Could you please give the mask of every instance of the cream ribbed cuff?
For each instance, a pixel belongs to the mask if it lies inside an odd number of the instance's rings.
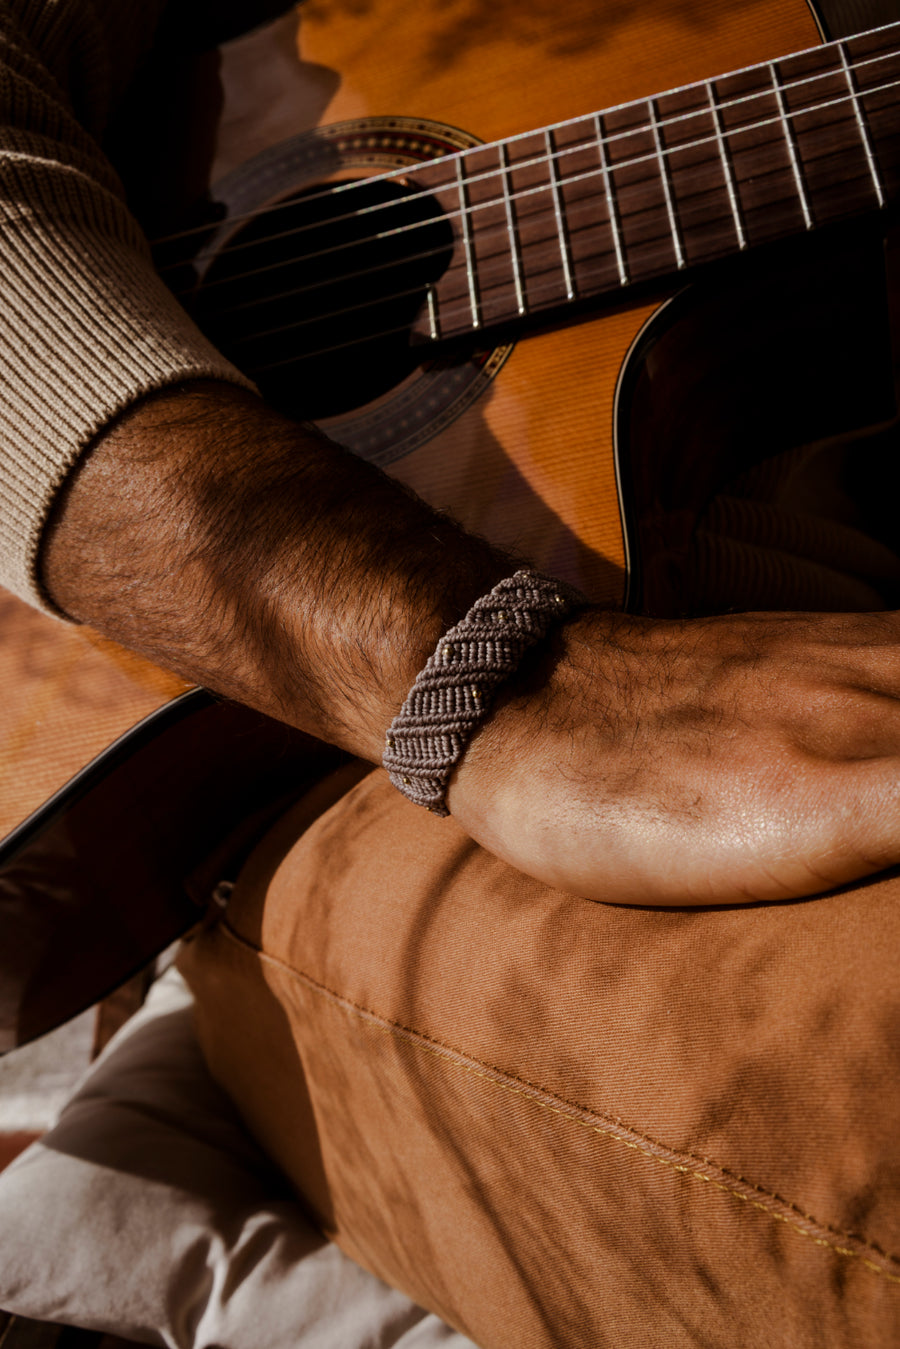
[[[145,394],[188,379],[218,379],[254,387],[204,338],[151,269],[141,238],[111,237],[101,229],[45,227],[39,232],[0,209],[4,246],[0,261],[0,474],[0,581],[28,602],[51,609],[35,574],[41,537],[57,491],[84,450],[111,420]],[[123,211],[120,202],[109,201],[110,212]]]
[[[127,208],[121,183],[99,146],[104,127],[142,54],[148,49],[164,0],[126,7],[114,0],[0,0],[0,582],[33,604],[50,608],[37,580],[37,561],[42,533],[57,492],[79,457],[108,424],[143,395],[185,380],[201,378],[249,383],[207,342],[154,273],[146,241]]]

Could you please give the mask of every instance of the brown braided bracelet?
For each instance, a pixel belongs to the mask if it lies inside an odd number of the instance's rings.
[[[444,798],[452,771],[463,756],[471,736],[488,713],[495,690],[518,667],[525,652],[544,638],[552,625],[589,601],[571,586],[530,570],[519,570],[477,601],[464,618],[444,635],[414,683],[400,711],[388,730],[383,761],[393,785],[412,801],[443,817],[449,814]]]

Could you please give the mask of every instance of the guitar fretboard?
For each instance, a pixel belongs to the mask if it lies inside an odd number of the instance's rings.
[[[460,336],[678,273],[732,253],[882,208],[897,196],[900,171],[900,23],[847,39],[419,166],[407,174],[407,182],[433,194],[454,226],[456,242],[450,266],[433,289],[415,330],[418,337],[434,341]]]

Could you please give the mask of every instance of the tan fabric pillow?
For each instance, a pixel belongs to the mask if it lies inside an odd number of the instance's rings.
[[[488,1349],[864,1349],[900,1344],[900,1059],[900,881],[893,879],[806,902],[686,911],[618,907],[573,899],[517,874],[474,845],[452,820],[439,820],[400,798],[379,770],[309,825],[302,806],[264,844],[238,883],[224,923],[185,947],[181,963],[197,995],[201,1044],[250,1125],[346,1251]]]

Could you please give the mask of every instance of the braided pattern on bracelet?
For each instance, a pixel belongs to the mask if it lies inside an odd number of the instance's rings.
[[[465,617],[446,633],[416,679],[401,710],[389,728],[383,760],[393,785],[412,801],[443,817],[449,814],[444,798],[451,773],[462,757],[474,731],[487,716],[495,690],[517,668],[525,652],[544,638],[552,625],[588,601],[577,590],[557,580],[525,569],[500,582],[490,593],[476,601]]]

